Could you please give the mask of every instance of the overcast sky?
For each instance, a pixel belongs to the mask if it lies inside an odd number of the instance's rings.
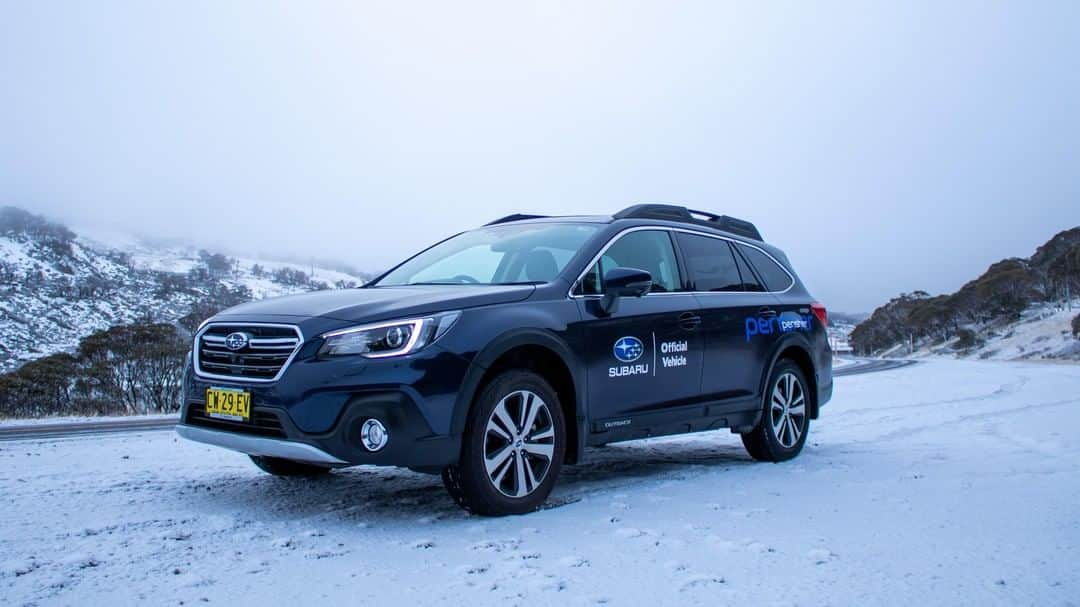
[[[1055,232],[1080,224],[1080,2],[739,3],[519,2],[262,3],[40,2],[0,1],[0,204],[16,205],[78,225],[184,239],[236,253],[331,257],[374,271],[443,236],[512,212],[608,214],[634,202],[674,202],[754,220],[768,240],[785,249],[813,293],[835,310],[868,311],[902,290],[951,291],[1005,256],[1026,256]]]

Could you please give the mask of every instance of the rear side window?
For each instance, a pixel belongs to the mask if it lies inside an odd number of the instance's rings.
[[[686,233],[678,232],[676,238],[684,255],[689,276],[693,290],[718,292],[743,291],[743,282],[735,258],[728,242],[724,240]]]
[[[758,275],[764,282],[767,290],[775,292],[783,291],[789,288],[793,283],[791,276],[769,256],[757,248],[739,244],[739,249],[749,263],[756,271]]]
[[[767,290],[751,269],[741,254],[735,254],[736,260],[743,282],[743,286],[742,291],[749,292],[763,292]]]
[[[648,271],[651,275],[653,283],[651,291],[655,293],[681,291],[680,278],[673,246],[667,231],[659,230],[642,230],[628,233],[622,236],[604,252],[599,261],[588,270],[575,290],[575,294],[594,295],[602,293],[602,277],[610,270],[616,268],[631,268]]]

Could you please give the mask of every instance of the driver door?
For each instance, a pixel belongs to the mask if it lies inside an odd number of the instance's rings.
[[[632,231],[619,236],[585,274],[575,291],[583,320],[588,379],[589,413],[595,432],[631,426],[634,416],[687,404],[700,396],[703,349],[699,305],[695,297],[685,290],[669,231],[656,229]],[[642,297],[622,297],[612,315],[605,314],[598,305],[603,292],[601,276],[618,267],[646,270],[652,275],[652,292]]]

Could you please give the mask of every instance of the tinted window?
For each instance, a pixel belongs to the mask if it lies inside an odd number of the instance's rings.
[[[747,260],[753,267],[764,282],[766,287],[770,291],[783,291],[791,286],[792,280],[788,273],[782,268],[770,257],[758,249],[739,244],[739,247]]]
[[[575,290],[575,294],[586,295],[600,295],[603,291],[600,267],[600,263],[595,263],[589,269],[582,278],[578,286]]]
[[[724,240],[679,232],[676,236],[685,258],[688,273],[693,289],[697,291],[743,291],[742,280],[733,253],[728,242]]]
[[[748,292],[762,292],[767,291],[750,268],[742,255],[737,254],[735,255],[741,278],[742,276],[743,284],[742,290]]]
[[[681,290],[678,268],[671,240],[667,232],[658,230],[642,230],[628,233],[622,236],[604,252],[599,261],[587,271],[575,293],[590,295],[602,293],[602,277],[613,268],[633,268],[650,272],[653,281],[652,292],[672,292]]]

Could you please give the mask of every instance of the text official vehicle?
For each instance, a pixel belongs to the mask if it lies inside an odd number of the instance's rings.
[[[550,493],[562,465],[580,462],[587,446],[654,436],[727,428],[739,434],[753,459],[777,462],[797,456],[806,441],[810,422],[831,396],[833,384],[825,307],[815,302],[780,250],[763,242],[756,226],[744,221],[669,205],[643,204],[603,217],[546,217],[513,215],[449,238],[417,254],[361,288],[317,292],[246,303],[215,315],[198,329],[185,375],[180,436],[246,453],[262,469],[274,475],[315,475],[339,467],[364,464],[400,466],[441,475],[449,494],[465,509],[487,515],[522,513],[537,509]]]

